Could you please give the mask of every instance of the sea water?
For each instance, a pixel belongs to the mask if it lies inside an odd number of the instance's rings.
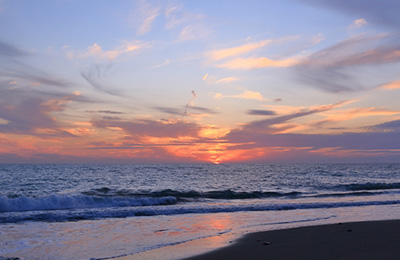
[[[16,165],[2,164],[0,168],[0,257],[20,257],[24,259],[109,259],[121,257],[138,258],[158,257],[162,259],[175,259],[226,245],[230,240],[248,232],[338,222],[368,220],[398,219],[400,215],[400,164],[229,164],[215,165],[205,164],[111,165]],[[176,250],[167,250],[174,245]],[[161,251],[162,255],[155,253]]]

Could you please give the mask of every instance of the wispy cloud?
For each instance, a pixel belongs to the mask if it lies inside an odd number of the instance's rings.
[[[198,114],[207,114],[212,115],[210,114],[215,114],[217,113],[213,110],[208,108],[196,106],[188,106],[190,105],[182,107],[177,108],[167,107],[153,107],[153,109],[157,110],[164,113],[172,115],[185,116],[190,116]]]
[[[82,70],[81,75],[91,86],[97,90],[98,90],[105,93],[116,96],[122,96],[121,92],[115,89],[113,85],[108,83],[106,79],[107,77],[108,72],[111,68],[111,64],[97,64],[91,66],[85,70]]]
[[[217,78],[216,76],[210,75],[208,73],[204,75],[202,79],[208,84],[227,84],[232,82],[239,81],[240,79],[240,78],[232,76],[231,77]]]
[[[85,112],[92,113],[97,113],[112,114],[119,114],[117,115],[125,114],[124,112],[109,110],[88,110]]]
[[[330,1],[308,0],[301,0],[306,3],[324,7],[331,10],[335,9],[341,11],[341,12],[351,16],[362,17],[370,23],[372,23],[394,29],[394,30],[399,31],[400,25],[400,18],[396,10],[400,10],[400,2],[396,1],[388,0],[364,0],[360,6],[359,1],[340,0]]]
[[[359,68],[361,69],[367,65],[374,66],[385,64],[395,63],[400,61],[400,46],[395,40],[397,37],[385,35],[377,35],[373,36],[356,36],[336,44],[332,46],[310,55],[299,62],[294,68],[297,73],[299,82],[305,83],[325,91],[332,92],[354,91],[366,88],[360,82],[355,79],[349,71],[352,68]]]
[[[280,124],[285,123],[291,120],[302,117],[327,111],[343,105],[348,102],[338,102],[338,103],[327,105],[320,106],[302,110],[291,114],[278,116],[262,120],[255,121],[245,124],[242,130],[243,131],[257,132],[262,131],[260,132],[265,132],[276,131],[273,129],[271,129],[272,126]]]
[[[272,60],[268,58],[264,57],[260,57],[256,58],[252,57],[254,58],[239,58],[228,61],[222,64],[216,65],[219,67],[231,69],[253,69],[271,67],[288,67],[296,65],[299,61],[298,58],[294,57],[286,59],[280,60]]]
[[[246,113],[249,115],[254,115],[265,116],[269,116],[276,115],[276,112],[271,110],[248,110]]]
[[[67,136],[71,137],[72,135],[62,129],[61,124],[54,118],[52,114],[57,112],[58,113],[64,110],[69,103],[73,101],[79,101],[80,92],[76,92],[66,95],[59,95],[38,91],[21,88],[16,89],[4,84],[0,84],[0,94],[2,97],[0,100],[0,118],[7,123],[0,124],[0,132],[4,133],[21,134],[39,136]]]
[[[154,65],[150,68],[154,68],[153,69],[162,67],[166,66],[171,63],[170,59],[166,59],[165,61],[159,64]]]
[[[237,129],[232,131],[223,138],[227,139],[230,143],[243,144],[231,147],[231,149],[240,149],[250,151],[260,151],[260,156],[253,156],[252,159],[257,161],[258,158],[264,161],[272,157],[278,159],[284,157],[293,161],[300,159],[300,161],[319,161],[323,160],[334,161],[336,157],[341,161],[346,160],[351,161],[355,158],[362,158],[367,162],[369,157],[380,158],[389,158],[400,155],[400,151],[395,144],[400,130],[398,120],[375,126],[375,132],[355,133],[320,134],[273,133],[269,131],[261,131],[251,127],[246,127],[241,130]],[[316,155],[321,155],[321,157],[316,157]],[[268,151],[273,152],[269,155]]]
[[[160,15],[161,11],[161,8],[157,6],[152,5],[150,1],[145,0],[141,0],[137,2],[137,5],[132,15],[132,21],[137,29],[137,34],[142,35],[148,33],[152,28],[152,26],[156,18]]]
[[[368,117],[373,116],[391,116],[400,115],[400,110],[395,110],[384,108],[380,108],[372,107],[364,108],[360,108],[342,109],[334,111],[335,112],[331,111],[329,113],[325,113],[326,119],[332,121],[341,121],[350,120],[356,118]]]
[[[24,56],[28,54],[28,53],[14,46],[4,42],[0,41],[0,55],[11,57],[15,57]]]
[[[395,81],[389,82],[380,86],[379,88],[383,89],[388,90],[400,89],[400,81],[399,80]]]
[[[239,78],[235,77],[225,77],[227,78],[223,78],[216,81],[216,83],[228,83],[240,80]]]
[[[356,20],[349,26],[350,31],[351,30],[356,29],[364,26],[368,24],[366,20],[363,18],[361,18]]]
[[[214,61],[218,61],[224,59],[238,56],[239,55],[246,54],[253,51],[263,47],[272,42],[272,40],[265,40],[260,42],[252,43],[247,43],[243,45],[235,47],[217,50],[208,52],[207,55],[210,59]]]
[[[165,137],[174,138],[190,136],[193,137],[197,137],[201,128],[198,124],[183,121],[167,122],[158,121],[150,120],[118,121],[108,120],[93,120],[92,123],[94,127],[101,128],[119,128],[135,140],[141,140],[147,137]]]
[[[59,78],[46,72],[41,70],[35,66],[30,66],[25,61],[33,55],[13,45],[0,41],[0,74],[3,80],[9,80],[9,82],[17,82],[20,84],[29,85],[43,85],[55,87],[67,87],[67,81]]]
[[[204,38],[210,34],[212,30],[207,26],[206,19],[204,15],[187,11],[182,3],[181,5],[171,5],[165,9],[165,15],[166,21],[165,28],[168,30],[174,30],[179,32],[178,34],[177,41],[180,42],[198,39]]]
[[[96,43],[90,46],[84,51],[76,51],[70,50],[68,46],[64,47],[66,51],[68,58],[72,59],[79,58],[79,59],[84,58],[91,57],[108,60],[112,60],[124,54],[130,53],[139,49],[144,46],[139,42],[132,42],[124,41],[123,43],[112,50],[104,51],[100,45]]]
[[[220,93],[216,93],[214,96],[215,99],[221,100],[225,98],[231,98],[246,99],[250,99],[254,100],[263,101],[264,99],[264,98],[261,93],[247,90],[244,90],[241,94],[235,95],[224,95]]]
[[[178,41],[185,41],[198,39],[206,37],[210,32],[210,30],[202,23],[196,23],[198,24],[193,24],[185,26],[181,31],[179,34],[178,39]]]
[[[315,45],[325,40],[325,36],[321,33],[318,34],[311,37],[311,44],[314,45]]]

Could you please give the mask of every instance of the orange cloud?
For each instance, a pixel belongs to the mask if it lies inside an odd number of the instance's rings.
[[[246,44],[236,47],[218,50],[210,52],[206,54],[212,59],[210,60],[216,61],[236,56],[250,52],[265,46],[273,41],[269,40],[265,40],[257,43],[250,43]]]
[[[383,108],[378,108],[373,107],[369,108],[361,108],[342,110],[331,111],[321,114],[328,117],[327,118],[328,120],[337,121],[342,121],[349,120],[355,118],[365,117],[372,116],[391,116],[395,115],[400,114],[400,110],[394,110]]]
[[[225,62],[225,63],[218,65],[218,67],[226,68],[231,69],[254,69],[258,68],[275,67],[288,67],[296,65],[299,61],[298,58],[292,58],[281,60],[272,60],[268,58],[264,57],[261,57],[257,58],[239,58]]]
[[[400,89],[400,81],[393,81],[388,83],[387,83],[381,86],[380,85],[380,89],[390,90],[399,89]]]
[[[215,99],[221,100],[225,98],[234,98],[245,99],[249,99],[263,101],[264,99],[264,98],[261,93],[247,90],[244,90],[243,93],[242,93],[238,95],[223,95],[220,93],[216,93],[214,96]]]
[[[345,149],[341,147],[325,147],[327,148],[322,148],[311,151],[310,152],[310,153],[314,153],[332,157],[352,158],[363,157],[377,157],[398,154],[400,154],[400,149]]]
[[[224,78],[217,80],[216,84],[217,83],[228,83],[239,80],[239,78],[235,77],[225,77],[227,78]]]

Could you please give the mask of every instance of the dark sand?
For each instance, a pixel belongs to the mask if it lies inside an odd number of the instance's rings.
[[[400,260],[400,220],[392,220],[390,221],[380,221],[348,223],[296,228],[284,230],[271,231],[249,234],[228,246],[202,255],[189,258],[187,260],[200,260],[247,259],[280,260],[330,260],[334,259],[341,260],[372,260],[376,259],[389,260]]]

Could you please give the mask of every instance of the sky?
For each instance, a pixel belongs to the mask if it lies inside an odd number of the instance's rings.
[[[191,1],[55,0],[0,0],[0,163],[239,163],[400,162],[400,17],[400,2],[396,0],[290,0],[274,1],[252,0]]]

